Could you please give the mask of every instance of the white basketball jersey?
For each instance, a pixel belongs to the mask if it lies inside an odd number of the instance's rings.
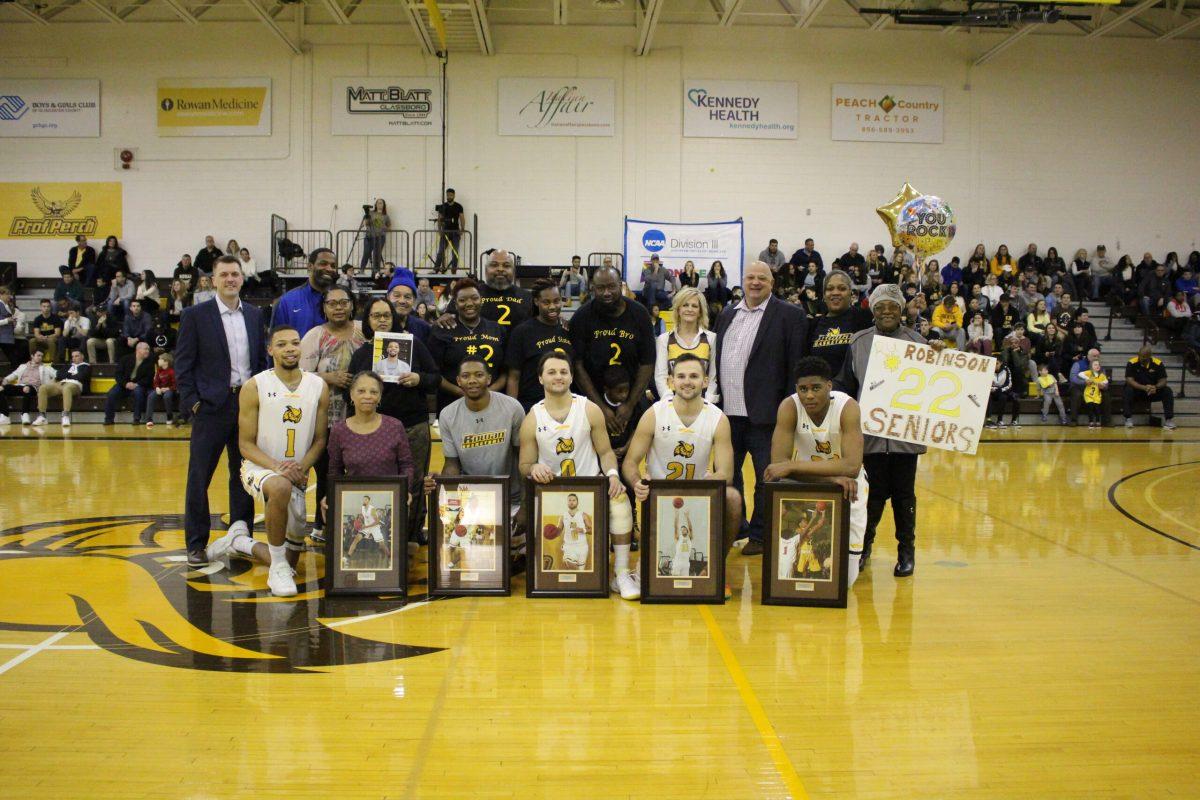
[[[563,519],[563,526],[564,532],[569,533],[576,531],[581,534],[586,530],[585,522],[583,512],[577,509],[573,514],[569,511],[564,514]]]
[[[792,577],[792,572],[795,563],[800,536],[796,535],[789,539],[780,538],[780,551],[779,578],[788,578]]]
[[[537,461],[550,469],[557,476],[568,477],[573,476],[592,477],[601,475],[598,458],[591,440],[591,427],[586,414],[587,398],[572,394],[572,405],[566,418],[561,422],[554,419],[546,409],[544,399],[533,406],[536,422],[536,437],[539,452]]]
[[[259,399],[257,444],[264,453],[275,460],[300,460],[311,446],[315,433],[316,415],[324,384],[316,374],[303,371],[300,383],[294,391],[289,390],[273,370],[266,370],[255,376]]]
[[[700,413],[690,426],[685,426],[676,411],[672,400],[666,399],[654,403],[655,430],[651,448],[647,456],[647,469],[651,480],[702,479],[708,470],[712,445],[722,413],[715,405],[705,402]]]
[[[380,523],[378,510],[372,505],[366,505],[361,507],[361,515],[363,519],[363,527],[379,526]]]

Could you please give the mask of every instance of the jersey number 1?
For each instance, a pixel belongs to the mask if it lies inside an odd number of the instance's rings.
[[[287,444],[286,449],[284,454],[285,458],[291,458],[295,457],[295,452],[296,428],[286,428]]]

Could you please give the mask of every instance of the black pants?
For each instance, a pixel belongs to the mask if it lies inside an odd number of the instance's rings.
[[[1151,404],[1157,401],[1161,402],[1165,418],[1170,421],[1173,417],[1173,393],[1168,385],[1157,389],[1154,395],[1149,395],[1144,391],[1136,389],[1125,383],[1123,395],[1123,415],[1127,420],[1132,418],[1132,405],[1134,400],[1140,398],[1146,399]]]
[[[915,483],[918,460],[917,454],[899,454],[878,453],[864,455],[864,463],[867,473],[869,489],[867,508],[867,520],[864,541],[865,546],[869,547],[873,541],[887,501],[891,500],[899,553],[912,555],[915,551],[916,506]]]
[[[191,434],[185,505],[185,534],[188,551],[205,549],[210,533],[210,514],[208,488],[224,450],[228,455],[230,523],[241,520],[252,530],[254,514],[254,501],[241,485],[239,474],[242,460],[238,444],[238,401],[236,395],[232,394],[218,409],[201,408],[195,416]]]
[[[1078,421],[1079,414],[1083,401],[1083,387],[1070,383],[1070,419],[1073,424]],[[1100,403],[1101,410],[1102,424],[1107,427],[1110,423],[1111,418],[1108,398],[1109,396],[1106,391],[1102,396],[1101,405]]]
[[[320,503],[327,497],[328,487],[328,475],[329,463],[328,448],[324,448],[321,453],[314,467],[316,474],[316,507],[314,523],[314,528],[325,529],[325,516]]]
[[[448,244],[450,249],[450,257],[445,266],[448,270],[456,270],[459,262],[459,245],[462,231],[455,231],[446,230],[439,235],[439,245],[434,261],[435,269],[442,269],[443,260]]]
[[[29,386],[10,384],[4,386],[0,394],[0,414],[8,414],[9,410],[8,397],[18,397],[21,401],[21,412],[28,414],[35,410],[38,394],[37,388]]]
[[[10,372],[23,364],[28,360],[27,353],[27,348],[22,346],[22,343],[18,343],[14,341],[13,343],[0,343],[0,352],[2,352],[8,361],[11,367]]]
[[[1016,396],[1012,391],[1002,392],[993,391],[990,395],[987,416],[990,417],[994,410],[996,414],[997,423],[1002,421],[1006,406],[1011,407],[1011,421],[1016,422],[1018,418],[1019,408],[1019,403]]]
[[[762,543],[764,539],[766,508],[766,493],[763,484],[763,472],[770,463],[771,453],[771,441],[774,428],[773,424],[764,425],[751,423],[746,417],[734,416],[730,418],[732,443],[734,452],[734,487],[745,497],[742,473],[742,468],[747,455],[751,456],[756,483],[753,514],[748,523],[743,525],[742,533],[748,536],[752,540]]]

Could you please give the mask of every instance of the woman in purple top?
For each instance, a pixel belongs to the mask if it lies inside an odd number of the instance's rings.
[[[413,462],[405,428],[399,420],[378,413],[377,409],[383,390],[383,382],[372,371],[362,371],[354,376],[350,385],[350,398],[354,413],[331,429],[327,446],[329,461],[328,476],[330,480],[343,477],[403,477],[412,493]]]

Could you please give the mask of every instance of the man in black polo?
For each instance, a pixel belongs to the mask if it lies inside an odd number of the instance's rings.
[[[462,231],[465,226],[464,208],[455,200],[456,194],[454,188],[447,188],[445,202],[435,207],[439,232],[439,246],[434,260],[435,272],[443,272],[448,271],[456,273],[459,259],[459,247]],[[449,262],[443,266],[443,261],[448,245],[450,250]]]
[[[1165,367],[1159,359],[1153,356],[1150,346],[1144,346],[1140,349],[1137,357],[1130,359],[1126,367],[1123,395],[1123,411],[1126,429],[1134,427],[1132,416],[1132,402],[1138,398],[1145,398],[1151,405],[1158,400],[1162,403],[1165,420],[1162,426],[1164,430],[1173,430],[1178,426],[1173,422],[1174,410],[1173,395],[1169,386]]]
[[[497,322],[506,338],[520,324],[536,315],[532,292],[515,284],[515,260],[509,252],[498,248],[490,253],[485,263],[485,283],[478,287],[481,301],[480,317]],[[452,328],[457,324],[455,315],[458,310],[453,299],[444,313],[437,321],[437,326],[445,330]]]
[[[803,248],[794,252],[790,260],[791,265],[805,269],[810,262],[815,262],[818,266],[818,270],[823,269],[823,259],[820,253],[815,250],[815,244],[813,238],[809,238],[805,240]]]

